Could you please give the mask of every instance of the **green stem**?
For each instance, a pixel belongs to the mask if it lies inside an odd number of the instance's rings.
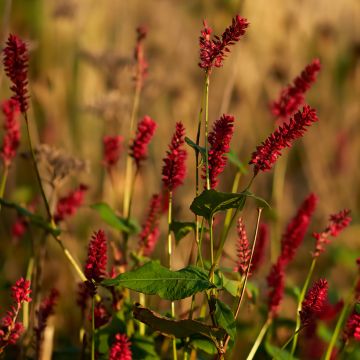
[[[139,303],[145,307],[146,305],[146,297],[144,293],[139,293]],[[145,324],[142,322],[140,322],[139,327],[139,331],[140,335],[144,336],[145,334]]]
[[[5,190],[7,180],[9,171],[9,167],[8,165],[4,165],[4,169],[0,185],[0,198],[3,198]],[[0,212],[1,210],[1,203],[0,205]]]
[[[214,265],[214,248],[213,231],[213,217],[211,217],[209,224],[209,228],[210,246],[210,252],[211,262],[212,268]],[[213,272],[211,272],[210,279],[210,281],[213,281]]]
[[[357,277],[352,288],[352,289],[347,297],[337,322],[328,347],[325,356],[324,360],[330,360],[333,350],[340,332],[343,327],[343,324],[351,306],[354,299],[354,294],[356,291],[356,289],[360,280],[360,279],[359,275]]]
[[[95,360],[95,296],[93,296],[92,299],[92,328],[91,345],[91,360]]]
[[[252,360],[254,357],[265,335],[268,329],[272,322],[272,318],[270,317],[269,316],[266,322],[265,322],[258,335],[246,359],[247,360]]]
[[[28,329],[29,325],[29,312],[30,314],[29,308],[29,304],[28,302],[24,302],[23,305],[23,324],[25,332]],[[26,278],[26,280],[32,281],[31,280],[34,267],[34,256],[32,256],[29,261],[27,269]]]
[[[208,122],[209,92],[209,88],[210,78],[208,73],[206,73],[205,82],[205,156],[206,176],[206,189],[209,190],[210,188],[209,170],[208,157],[208,150],[209,152],[208,145]]]
[[[292,356],[295,352],[297,344],[299,331],[301,326],[300,313],[302,309],[302,303],[305,297],[314,269],[316,264],[317,258],[313,258],[313,259],[309,270],[304,284],[299,297],[297,309],[296,319],[296,323],[295,334],[293,340],[291,351]]]

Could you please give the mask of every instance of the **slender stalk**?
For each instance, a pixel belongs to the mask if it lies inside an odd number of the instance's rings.
[[[317,258],[313,258],[311,265],[309,270],[304,284],[299,297],[297,309],[296,320],[296,325],[295,332],[292,344],[291,353],[292,356],[295,352],[296,348],[298,339],[298,335],[301,325],[300,316],[300,312],[302,309],[302,303],[304,299],[315,267]]]
[[[30,319],[29,312],[30,314],[29,308],[29,304],[28,302],[24,302],[23,307],[23,322],[24,330],[26,331],[29,327],[29,317]],[[32,276],[34,267],[34,256],[32,256],[29,261],[28,264],[26,276],[26,280],[32,281],[31,280]]]
[[[354,299],[354,294],[358,285],[360,278],[358,275],[351,290],[349,293],[347,297],[344,305],[342,309],[333,333],[328,347],[325,356],[324,360],[330,360],[335,345],[340,332],[343,327],[343,324],[351,306]]]
[[[92,299],[92,328],[91,345],[91,360],[95,360],[95,296],[93,296]]]
[[[1,181],[0,186],[0,198],[3,198],[5,190],[7,179],[8,178],[9,166],[5,165],[4,166],[4,170],[3,172]],[[1,203],[0,205],[0,212],[1,210]]]
[[[211,217],[209,224],[209,228],[210,246],[210,253],[211,263],[213,267],[214,261],[214,248],[213,231],[213,217]],[[213,272],[212,272],[210,277],[210,281],[214,280],[213,279]]]
[[[139,303],[144,306],[146,306],[146,298],[145,294],[141,293],[139,293]],[[145,334],[145,324],[142,322],[140,322],[139,327],[139,331],[140,335],[144,336]]]
[[[272,322],[272,318],[270,317],[268,317],[266,321],[260,331],[246,359],[247,360],[252,360],[254,357],[265,335],[268,329]]]
[[[209,190],[210,188],[209,170],[208,157],[208,150],[209,152],[208,145],[208,122],[209,92],[209,88],[210,78],[208,73],[206,73],[205,82],[205,156],[206,176],[206,189]]]

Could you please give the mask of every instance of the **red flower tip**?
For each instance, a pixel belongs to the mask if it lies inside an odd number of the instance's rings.
[[[95,327],[96,329],[108,323],[111,317],[111,316],[109,312],[104,305],[100,302],[95,305],[94,311],[94,315]],[[89,320],[91,321],[91,315]]]
[[[148,29],[144,26],[139,26],[136,30],[137,34],[137,38],[134,55],[137,67],[136,71],[135,80],[140,88],[143,86],[144,79],[147,77],[148,71],[148,64],[145,58],[143,43],[143,42],[147,35]]]
[[[254,165],[254,176],[260,171],[265,171],[270,170],[277,159],[281,154],[281,150],[286,147],[291,147],[293,141],[303,136],[309,126],[313,123],[318,121],[315,109],[310,108],[310,106],[306,105],[303,108],[302,112],[297,112],[289,121],[281,126],[265,140],[262,144],[257,147],[256,151],[252,153],[252,158],[249,163]]]
[[[19,305],[23,303],[24,302],[30,302],[31,300],[30,296],[31,292],[30,287],[30,281],[23,278],[20,278],[20,279],[16,281],[15,285],[12,286],[12,297],[15,302]]]
[[[246,29],[249,24],[246,19],[236,15],[232,20],[232,24],[225,30],[221,37],[215,36],[214,40],[210,40],[210,36],[212,32],[211,28],[207,26],[207,24],[204,20],[204,29],[201,30],[201,35],[199,39],[200,55],[200,60],[199,67],[210,73],[213,67],[222,67],[226,53],[230,52],[229,46],[240,40],[241,36],[245,34]]]
[[[267,278],[268,287],[270,288],[268,294],[268,302],[269,316],[276,317],[278,312],[281,301],[283,297],[285,286],[285,279],[284,266],[281,260],[282,259],[278,259],[277,263],[272,266],[269,274]]]
[[[14,97],[20,105],[20,110],[23,114],[28,108],[28,92],[27,88],[28,82],[28,66],[29,56],[26,44],[16,35],[10,34],[7,40],[6,45],[3,51],[4,55],[3,62],[5,69],[6,74],[13,84],[10,89],[15,93]]]
[[[85,267],[85,275],[89,281],[93,280],[96,282],[100,282],[106,273],[107,259],[107,241],[105,233],[103,230],[98,230],[100,231],[94,233],[88,247],[88,256]]]
[[[137,167],[139,167],[141,162],[147,158],[148,150],[148,145],[150,141],[154,134],[157,125],[154,120],[149,117],[150,116],[146,116],[139,122],[135,138],[130,148],[130,155],[135,161]]]
[[[302,303],[302,309],[300,312],[300,317],[302,326],[307,326],[314,322],[316,319],[322,312],[326,304],[328,289],[328,284],[326,280],[320,279],[319,281],[315,282],[311,289],[310,289],[305,297],[304,301]]]
[[[5,133],[3,139],[3,143],[0,151],[0,155],[6,167],[10,165],[12,160],[16,156],[16,152],[20,144],[20,125],[18,119],[20,113],[20,109],[19,104],[17,100],[12,98],[2,103],[2,111],[4,115],[5,119],[4,126]]]
[[[239,272],[242,277],[246,274],[249,264],[251,255],[251,251],[244,223],[243,224],[243,219],[240,217],[238,220],[237,228],[238,236],[237,249],[238,257],[237,264],[234,270],[234,271]]]
[[[146,221],[142,224],[142,230],[139,236],[140,237],[139,244],[139,251],[143,253],[146,256],[150,256],[154,249],[160,234],[159,228],[159,224],[162,207],[162,198],[158,193],[152,196]]]
[[[317,202],[317,198],[312,192],[304,201],[299,208],[297,213],[288,225],[286,231],[283,235],[281,241],[281,252],[280,256],[286,266],[294,257],[297,249],[301,245],[311,220],[312,215],[315,210]]]
[[[309,90],[312,85],[316,80],[319,72],[321,68],[320,59],[314,59],[310,64],[306,66],[299,76],[294,79],[293,84],[288,86],[284,89],[282,91],[278,100],[273,102],[270,106],[273,114],[278,117],[285,118],[290,116],[299,109],[299,108],[304,102],[304,95],[307,90]]]
[[[57,223],[64,220],[67,217],[74,215],[79,207],[83,204],[85,193],[88,188],[85,184],[80,184],[80,186],[76,189],[71,192],[66,196],[59,199],[56,207],[56,211],[54,217],[54,221]]]
[[[208,136],[208,140],[210,147],[208,154],[209,175],[210,183],[210,188],[215,188],[218,183],[217,177],[222,173],[227,162],[227,157],[224,155],[229,152],[230,148],[230,142],[233,134],[234,128],[233,124],[236,119],[232,116],[224,114],[221,118],[216,121],[213,126],[213,129]],[[203,169],[203,174],[202,178],[206,180],[206,163]]]
[[[323,232],[319,233],[313,233],[313,236],[316,240],[315,250],[312,254],[314,258],[319,256],[323,252],[325,251],[325,245],[329,243],[330,241],[329,237],[331,236],[335,237],[339,235],[339,233],[347,227],[350,223],[352,219],[349,215],[351,210],[345,209],[336,214],[330,215],[329,221],[328,225]]]
[[[120,157],[122,149],[123,140],[122,136],[104,136],[103,141],[103,163],[106,167],[110,168],[116,165]]]
[[[185,129],[182,123],[178,122],[176,125],[176,130],[173,136],[167,152],[167,156],[163,160],[164,163],[162,171],[162,180],[165,188],[169,191],[175,190],[178,186],[182,184],[184,179],[186,175],[186,171],[185,162],[187,157],[187,153],[183,146],[185,142],[184,138],[185,136]]]
[[[260,266],[263,261],[266,245],[268,241],[269,237],[269,229],[268,227],[265,223],[261,223],[259,227],[256,243],[252,259],[252,262],[251,267],[252,273],[254,273],[258,270]]]
[[[360,315],[355,312],[353,312],[349,317],[347,321],[343,336],[344,340],[347,341],[351,339],[353,339],[357,341],[360,341]]]
[[[130,348],[131,344],[126,335],[119,333],[115,335],[115,340],[110,350],[109,356],[109,360],[132,360],[132,353]]]

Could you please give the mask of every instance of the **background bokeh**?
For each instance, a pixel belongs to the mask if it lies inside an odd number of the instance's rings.
[[[322,69],[317,82],[307,94],[307,102],[317,109],[320,121],[288,152],[285,182],[277,194],[273,191],[274,171],[258,175],[251,190],[270,202],[274,208],[263,215],[272,227],[272,245],[268,252],[266,264],[257,281],[264,287],[264,277],[276,252],[281,230],[306,195],[312,191],[319,197],[319,203],[310,231],[323,230],[329,214],[348,207],[352,210],[353,225],[335,240],[321,260],[315,277],[329,277],[332,298],[340,298],[351,283],[355,269],[354,260],[360,253],[360,186],[360,2],[356,0],[274,0],[270,2],[265,0],[188,0],[130,0],[2,0],[0,4],[0,37],[2,45],[9,32],[14,32],[26,40],[31,50],[30,75],[29,83],[31,98],[30,116],[31,128],[36,143],[47,143],[88,162],[87,170],[65,180],[58,189],[58,196],[65,194],[80,181],[90,185],[85,205],[65,226],[64,241],[80,261],[85,261],[87,243],[92,231],[104,226],[111,239],[117,241],[118,235],[107,228],[87,205],[102,200],[121,210],[125,161],[120,162],[114,189],[104,171],[102,163],[102,135],[127,134],[134,91],[134,63],[133,56],[137,26],[145,24],[148,29],[145,50],[149,65],[149,73],[141,98],[139,118],[148,113],[159,125],[151,146],[149,159],[136,183],[134,213],[141,223],[146,213],[149,197],[160,189],[162,161],[176,121],[182,120],[191,139],[195,138],[204,74],[197,64],[199,60],[198,39],[204,17],[216,33],[221,33],[237,12],[251,21],[246,35],[232,50],[223,67],[212,72],[210,88],[210,122],[225,112],[236,116],[235,133],[231,147],[246,165],[256,146],[274,129],[275,121],[269,110],[269,102],[315,57],[320,57]],[[62,295],[56,320],[56,344],[78,347],[77,332],[76,285],[73,274],[57,245],[48,240],[47,249],[45,283],[47,287],[58,286]],[[0,225],[1,300],[6,307],[10,284],[25,273],[29,251],[29,235],[17,242],[11,239],[10,228],[16,213],[2,209]],[[27,156],[19,156],[12,167],[5,195],[9,199],[26,204],[39,192]],[[187,181],[175,194],[175,219],[192,220],[192,215],[188,208],[194,196],[194,157],[189,148]],[[309,236],[289,272],[288,283],[301,285],[308,267],[313,240]],[[180,268],[188,262],[192,240],[189,236],[177,246],[175,265]],[[225,250],[224,266],[233,266],[235,257],[235,234],[231,234]],[[230,164],[222,176],[219,189],[229,192],[236,169]],[[252,232],[256,211],[255,203],[248,203],[244,215],[248,229]],[[9,83],[1,70],[0,77],[1,100],[9,96]],[[283,305],[284,313],[293,314],[295,304],[290,299]],[[163,256],[165,231],[154,256]],[[250,174],[242,176],[240,188],[244,188],[251,178]],[[28,148],[24,133],[21,151],[26,152]],[[185,312],[188,303],[181,305]]]

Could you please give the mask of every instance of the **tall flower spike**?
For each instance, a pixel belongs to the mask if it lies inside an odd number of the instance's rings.
[[[238,238],[237,249],[238,257],[237,264],[234,271],[239,272],[241,276],[245,275],[250,264],[249,265],[251,254],[250,243],[249,243],[244,223],[243,224],[243,219],[240,217],[238,220],[237,228]]]
[[[182,184],[186,174],[186,169],[185,164],[187,153],[183,146],[185,142],[184,138],[185,134],[185,129],[182,123],[178,122],[176,125],[176,129],[175,133],[172,138],[167,155],[163,160],[164,163],[162,171],[162,180],[165,188],[169,191],[175,190],[178,186]]]
[[[210,38],[212,31],[210,27],[209,28],[204,20],[204,28],[201,32],[201,35],[199,39],[200,55],[200,60],[199,67],[210,73],[213,67],[221,67],[223,63],[226,53],[230,52],[229,46],[235,44],[245,32],[249,24],[246,19],[237,15],[232,20],[232,24],[225,30],[221,37],[217,36],[212,40]]]
[[[20,110],[23,114],[28,108],[28,92],[27,88],[28,82],[28,66],[29,56],[26,44],[16,35],[10,34],[7,40],[6,45],[3,51],[4,55],[3,62],[5,68],[5,72],[13,84],[10,89],[15,93],[14,98],[19,102],[20,106]]]
[[[256,151],[252,153],[252,157],[249,163],[254,165],[254,176],[260,171],[265,171],[270,170],[277,159],[281,154],[281,150],[286,147],[291,147],[293,141],[303,136],[309,126],[313,123],[318,121],[315,109],[310,108],[307,104],[303,108],[302,112],[298,112],[288,122],[281,126],[264,141],[261,145],[257,146]]]
[[[302,303],[302,309],[300,312],[300,317],[302,327],[312,324],[319,314],[321,314],[326,303],[327,299],[328,288],[328,284],[326,280],[320,279],[319,281],[315,282],[311,289],[310,289],[305,297],[304,301]]]
[[[321,253],[325,251],[325,245],[330,242],[329,236],[335,237],[338,236],[341,231],[347,227],[350,223],[352,219],[349,215],[351,210],[345,209],[336,214],[330,215],[329,223],[323,232],[319,233],[313,233],[313,237],[316,239],[315,250],[312,254],[314,258],[318,257]]]
[[[353,312],[349,317],[347,321],[343,336],[344,340],[347,341],[351,339],[355,339],[356,341],[360,341],[360,315],[355,312]]]
[[[137,167],[140,167],[140,162],[146,159],[148,154],[148,145],[150,141],[154,134],[157,125],[156,125],[155,121],[148,116],[146,116],[139,122],[135,138],[130,148],[130,155],[135,161]]]
[[[261,223],[259,227],[258,234],[254,251],[252,259],[251,269],[252,273],[255,273],[259,268],[262,262],[263,262],[266,245],[268,243],[269,235],[269,231],[268,227],[265,223]]]
[[[67,217],[74,215],[79,207],[83,204],[85,193],[88,188],[86,185],[81,184],[78,188],[71,192],[66,196],[59,199],[56,207],[56,211],[54,217],[54,221],[57,223],[64,220]]]
[[[304,96],[305,92],[309,90],[312,85],[316,80],[319,72],[321,68],[320,59],[315,59],[308,65],[307,65],[300,75],[295,78],[292,85],[289,85],[284,89],[281,92],[279,99],[275,101],[270,105],[272,113],[277,117],[286,118],[294,114],[304,102]]]
[[[137,35],[137,40],[135,48],[135,53],[134,55],[137,66],[136,74],[135,76],[135,80],[140,88],[143,86],[144,80],[147,76],[148,70],[148,64],[145,58],[144,51],[143,42],[147,35],[147,30],[145,26],[140,26],[136,29]]]
[[[150,256],[154,249],[160,234],[159,227],[159,223],[162,207],[162,200],[160,195],[156,194],[151,197],[150,203],[149,210],[146,221],[143,223],[141,232],[139,235],[140,238],[139,243],[139,251],[143,253],[146,256]]]
[[[11,164],[12,160],[16,155],[16,152],[20,144],[20,125],[18,119],[20,112],[19,104],[17,100],[13,98],[3,102],[2,107],[2,111],[5,117],[4,128],[5,132],[2,146],[0,151],[0,155],[3,160],[5,166],[7,167]]]
[[[96,282],[100,282],[106,273],[107,259],[107,241],[104,230],[100,230],[94,233],[88,247],[88,256],[85,267],[85,276],[89,281],[93,280]]]
[[[131,344],[126,335],[125,334],[121,334],[117,333],[115,337],[115,341],[110,350],[109,356],[109,360],[132,360],[132,353],[130,348]]]
[[[278,312],[281,301],[283,297],[285,285],[285,279],[284,266],[279,258],[277,262],[272,266],[269,274],[267,278],[267,283],[269,288],[268,297],[268,304],[269,314],[272,318],[276,317]]]
[[[110,168],[116,165],[119,160],[121,154],[122,148],[123,140],[122,136],[104,136],[103,141],[103,163],[106,167]]]
[[[213,130],[209,133],[208,140],[210,147],[208,154],[209,175],[210,183],[210,188],[215,188],[218,183],[217,177],[222,173],[227,162],[227,157],[224,155],[229,152],[230,148],[230,142],[233,134],[234,128],[234,117],[229,115],[224,114],[221,118],[216,121],[213,126]],[[206,165],[204,165],[202,178],[206,180]]]
[[[307,231],[309,225],[311,220],[312,215],[316,207],[317,199],[315,195],[312,192],[304,201],[299,208],[297,213],[288,225],[286,231],[283,235],[281,241],[281,253],[280,255],[283,261],[285,266],[294,258],[297,249],[301,244]]]

